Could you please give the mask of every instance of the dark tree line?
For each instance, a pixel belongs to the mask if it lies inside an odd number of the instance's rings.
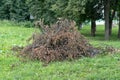
[[[30,17],[31,15],[34,16],[34,19],[38,20],[42,18],[43,20],[44,18],[45,23],[48,24],[55,22],[57,18],[61,17],[75,20],[78,26],[82,23],[86,21],[90,21],[91,23],[91,35],[94,36],[95,36],[96,28],[96,20],[102,19],[105,20],[105,40],[109,40],[110,37],[112,33],[112,23],[116,13],[117,13],[117,17],[119,18],[119,25],[118,34],[118,38],[120,38],[120,4],[119,0],[0,0],[0,19],[6,19],[10,20],[21,21],[30,20]]]
[[[28,12],[29,8],[28,10],[29,7],[26,5],[26,1],[24,0],[0,0],[0,19],[16,20],[19,21],[27,20],[27,16],[29,15],[29,10]]]

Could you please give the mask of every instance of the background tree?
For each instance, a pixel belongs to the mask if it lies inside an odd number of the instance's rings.
[[[81,23],[85,21],[84,15],[85,17],[84,11],[85,7],[84,7],[86,2],[88,1],[86,0],[57,0],[53,6],[52,4],[52,9],[56,14],[57,17],[61,17],[70,19],[75,20],[78,26],[82,24]]]
[[[12,1],[10,0],[0,0],[0,19],[10,19],[10,10]]]
[[[91,35],[94,36],[95,36],[96,28],[96,20],[102,19],[103,18],[102,7],[101,2],[98,1],[100,0],[95,0],[91,1],[88,1],[86,4],[85,8],[86,20],[90,20],[91,22]]]
[[[29,9],[27,5],[26,4],[26,0],[11,0],[10,13],[10,19],[13,20],[21,21],[28,20],[27,16],[29,16],[29,12],[28,11]]]
[[[105,25],[105,40],[109,40],[110,36],[112,33],[112,25],[115,14],[116,10],[117,10],[118,0],[103,0],[104,6],[104,11]]]
[[[117,10],[119,23],[118,26],[118,37],[120,40],[120,2],[118,2]]]
[[[50,24],[56,21],[57,18],[60,17],[71,19],[75,21],[76,21],[79,30],[79,26],[84,22],[87,21],[91,21],[91,32],[92,36],[95,36],[96,26],[95,20],[103,19],[103,15],[102,11],[104,7],[104,11],[105,29],[105,39],[108,40],[112,32],[112,22],[114,18],[116,11],[119,13],[118,5],[119,1],[120,0],[0,0],[0,19],[5,19],[19,21],[29,20],[31,14],[37,20],[43,18],[46,24]]]
[[[0,3],[1,4],[0,7],[0,16],[1,14],[0,19],[3,19],[14,20],[21,21],[26,20],[26,16],[30,15],[29,14],[28,10],[28,6],[26,5],[26,1],[24,0],[1,0]]]
[[[110,17],[109,22],[109,35],[113,34],[112,33],[112,28],[113,20],[115,16],[115,14],[117,10],[118,0],[111,0],[110,3],[110,10],[109,19]]]
[[[67,17],[68,16],[65,12],[65,10],[68,5],[69,0],[56,0],[52,6],[51,10],[55,12],[56,17]]]
[[[104,12],[105,24],[105,40],[109,40],[109,20],[110,8],[110,0],[104,0]]]
[[[43,19],[44,19],[45,23],[49,24],[55,21],[56,20],[55,15],[55,14],[51,9],[51,7],[54,2],[54,0],[29,0],[28,3],[30,10],[29,8],[30,14],[34,16],[36,20]]]

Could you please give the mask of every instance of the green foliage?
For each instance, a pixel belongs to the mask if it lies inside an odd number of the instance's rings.
[[[119,16],[120,14],[120,2],[118,2],[117,9]]]
[[[75,19],[75,21],[77,17],[79,19],[80,18],[80,14],[83,14],[84,12],[85,7],[84,9],[84,7],[86,2],[85,1],[87,0],[78,0],[72,1],[74,0],[69,0],[68,5],[66,8],[66,12],[69,16],[68,17],[72,18],[70,19]]]
[[[55,12],[57,17],[66,17],[67,16],[65,12],[66,6],[67,8],[68,2],[70,0],[56,0],[54,4],[52,6],[51,10]]]
[[[52,10],[56,13],[57,17],[59,17],[68,18],[76,21],[78,25],[82,22],[81,21],[85,20],[83,18],[83,16],[85,8],[84,7],[86,3],[87,0],[57,0],[53,6],[52,4]]]
[[[91,1],[88,1],[85,6],[85,10],[86,20],[96,20],[104,18],[103,17],[102,9],[100,8],[102,8],[102,4],[98,1],[100,0],[95,0]]]
[[[27,17],[29,16],[28,7],[26,4],[25,0],[1,0],[1,1],[0,5],[1,3],[0,8],[0,16],[1,14],[0,19],[5,19],[12,20],[21,21],[29,19]]]
[[[30,10],[31,15],[33,15],[34,16],[36,20],[43,19],[44,19],[45,23],[49,24],[54,22],[56,20],[55,15],[55,13],[51,10],[51,6],[54,2],[54,0],[53,1],[49,0],[29,0],[28,3]]]
[[[8,0],[1,0],[0,3],[0,16],[1,14],[0,19],[10,19],[10,12],[11,0],[7,1]]]
[[[28,6],[26,4],[25,0],[12,0],[12,3],[10,4],[12,4],[10,8],[10,19],[13,20],[21,21],[28,20],[26,19],[28,15],[29,16],[28,10]]]
[[[60,17],[72,19],[76,21],[78,26],[79,25],[83,22],[88,21],[92,19],[98,20],[99,19],[103,19],[103,14],[102,12],[104,4],[104,0],[0,0],[0,19],[4,19],[13,20],[19,21],[30,20],[30,15],[34,16],[35,20],[39,20],[41,17],[43,20],[43,17],[46,24],[50,24],[56,21],[57,18]],[[111,11],[110,18],[112,14],[112,10],[118,9],[117,3],[115,6],[115,2],[118,0],[109,0],[111,1],[110,3],[111,7]]]

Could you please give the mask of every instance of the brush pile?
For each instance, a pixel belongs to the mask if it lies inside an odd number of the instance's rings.
[[[32,59],[35,59],[48,63],[52,61],[57,61],[55,60],[59,61],[67,59],[74,59],[84,56],[91,56],[97,53],[97,50],[92,47],[88,42],[83,35],[81,35],[79,31],[77,31],[76,27],[75,29],[75,25],[76,25],[74,21],[69,20],[65,19],[59,19],[55,24],[48,26],[49,25],[44,25],[42,20],[39,21],[35,24],[39,26],[41,31],[39,31],[41,32],[33,35],[33,40],[32,44],[29,45],[24,48],[21,53],[22,56],[27,56]]]

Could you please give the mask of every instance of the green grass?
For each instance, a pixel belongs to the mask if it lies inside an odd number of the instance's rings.
[[[88,37],[87,38],[90,42],[92,44],[95,46],[109,45],[115,47],[116,48],[120,48],[120,44],[119,43],[120,41],[117,37],[118,29],[117,25],[116,27],[113,27],[112,34],[110,37],[110,40],[109,41],[105,41],[104,38],[104,27],[102,26],[97,26],[96,31],[96,37],[91,37],[90,34],[91,29],[90,31],[90,26],[85,26],[85,28],[84,26],[82,30],[79,31],[84,35],[86,36],[84,37]]]
[[[22,46],[26,45],[26,39],[31,36],[31,35],[34,30],[33,28],[27,28],[20,26],[15,26],[10,23],[11,22],[6,21],[2,22],[1,20],[0,22],[0,80],[119,80],[120,78],[120,54],[115,54],[101,55],[91,58],[84,57],[77,60],[69,61],[57,62],[53,62],[51,63],[47,66],[42,66],[43,63],[39,61],[29,61],[31,60],[24,61],[17,57],[15,52],[11,51],[11,47],[16,46],[14,45]],[[117,28],[114,28],[113,34],[110,41],[104,41],[104,28],[99,26],[97,30],[97,36],[94,38],[89,35],[90,28],[86,26],[80,32],[85,35],[92,45],[97,46],[104,44],[102,43],[118,48],[120,47],[119,40],[117,40],[116,36]]]

